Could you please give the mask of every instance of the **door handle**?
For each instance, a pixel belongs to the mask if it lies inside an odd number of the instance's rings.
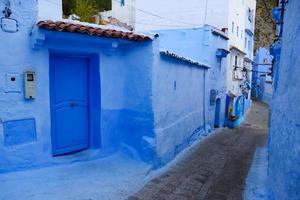
[[[75,102],[71,102],[70,104],[70,108],[71,106],[72,108],[77,106],[77,103]]]

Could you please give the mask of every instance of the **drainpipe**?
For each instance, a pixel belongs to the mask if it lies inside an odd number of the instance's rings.
[[[281,5],[281,12],[280,27],[279,37],[281,40],[283,32],[284,20],[285,8],[285,4],[286,4],[285,0],[282,0]]]
[[[204,81],[204,85],[203,92],[204,90],[203,101],[203,115],[204,127],[205,133],[207,133],[206,116],[206,91],[206,73],[208,70],[209,69],[204,69],[203,77]],[[203,31],[202,40],[203,49],[205,49],[206,50],[210,44],[211,36],[211,28],[209,26],[205,26]],[[208,61],[208,57],[207,52],[209,51],[206,51],[206,54],[204,56],[204,63],[207,63]]]
[[[207,133],[206,118],[206,91],[207,93],[206,88],[206,73],[207,69],[204,69],[203,78],[204,78],[204,82],[203,86],[204,84],[203,92],[204,90],[203,101],[203,115],[204,127],[205,133]]]

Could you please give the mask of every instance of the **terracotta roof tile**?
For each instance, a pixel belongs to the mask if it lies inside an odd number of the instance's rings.
[[[161,50],[160,53],[160,55],[166,56],[172,58],[179,60],[181,60],[181,61],[191,65],[194,65],[206,68],[211,68],[208,65],[201,63],[197,61],[195,61],[190,58],[185,57],[177,54],[177,53],[166,50]]]
[[[147,36],[139,35],[131,32],[127,32],[119,31],[111,29],[104,29],[96,27],[78,24],[68,22],[56,21],[46,20],[48,21],[41,21],[37,23],[38,28],[44,29],[62,32],[67,32],[84,34],[101,37],[116,38],[128,40],[133,41],[144,41],[151,40],[151,38]]]

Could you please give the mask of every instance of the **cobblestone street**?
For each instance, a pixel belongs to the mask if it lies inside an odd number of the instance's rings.
[[[237,129],[225,129],[213,135],[193,148],[192,152],[180,160],[167,171],[152,180],[141,190],[129,198],[129,200],[191,200],[239,200],[243,199],[243,194],[245,182],[256,148],[264,145],[268,131],[268,107],[260,103],[254,102],[252,110],[248,114],[245,123]]]

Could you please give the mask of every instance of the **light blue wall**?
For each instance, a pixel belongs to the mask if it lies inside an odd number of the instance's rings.
[[[284,23],[284,30],[282,44],[280,67],[276,69],[276,74],[278,78],[274,78],[277,85],[274,95],[271,111],[272,112],[269,145],[269,182],[271,193],[270,199],[279,200],[286,199],[295,200],[300,198],[300,192],[299,188],[300,184],[300,173],[299,169],[300,163],[300,116],[299,118],[300,109],[299,105],[300,99],[299,95],[300,89],[300,83],[299,79],[300,69],[300,55],[299,57],[300,46],[296,44],[300,43],[299,21],[300,15],[300,1],[290,0],[287,6],[287,10]],[[279,48],[274,48],[275,52]]]
[[[48,103],[47,99],[32,101],[24,101],[23,86],[23,71],[27,69],[35,69],[39,75],[47,75],[47,70],[38,67],[34,64],[40,62],[39,58],[33,59],[33,55],[41,56],[40,52],[35,52],[31,50],[30,45],[29,35],[37,16],[37,3],[34,1],[23,2],[14,0],[10,2],[13,13],[11,17],[17,19],[20,24],[20,31],[16,33],[7,33],[0,30],[0,41],[1,45],[0,54],[0,89],[1,93],[0,98],[0,116],[1,120],[0,127],[0,172],[8,170],[23,168],[37,162],[46,161],[50,158],[43,153],[49,151],[50,145],[44,142],[50,139],[48,129],[44,122],[49,121],[49,117],[43,114],[49,112],[49,107],[42,105]],[[31,141],[27,141],[27,143],[14,146],[5,146],[4,143],[5,138],[4,131],[4,123],[13,120],[29,119],[34,117],[36,120],[36,131],[37,135]],[[6,93],[6,74],[9,73],[16,74],[16,86],[20,92],[16,92]],[[48,96],[47,88],[42,88],[49,76],[45,76],[43,79],[37,78],[40,83],[37,87],[38,93],[36,98],[40,99],[40,96]],[[0,1],[0,6],[1,10],[4,9],[4,1]],[[33,133],[34,131],[32,125],[27,131]]]
[[[179,55],[210,66],[209,70],[200,66],[191,65],[179,60],[165,56],[160,56],[157,50],[153,72],[153,101],[154,119],[157,149],[157,166],[162,165],[169,161],[195,139],[205,135],[213,129],[215,116],[215,105],[210,105],[210,90],[214,89],[219,91],[217,98],[221,98],[221,111],[220,115],[221,126],[223,125],[225,113],[226,77],[226,59],[222,59],[222,66],[216,56],[217,48],[227,49],[227,41],[220,37],[213,35],[211,31],[211,27],[208,26],[203,28],[178,30],[158,31],[160,43],[159,49],[173,52]]]
[[[141,158],[149,160],[153,159],[153,144],[149,138],[153,138],[153,117],[151,99],[152,63],[152,41],[143,43],[93,37],[83,35],[39,30],[35,27],[37,11],[36,1],[24,2],[12,1],[13,17],[19,20],[22,29],[17,33],[6,33],[0,30],[0,41],[1,45],[0,54],[0,115],[2,123],[0,125],[0,173],[4,172],[65,163],[94,159],[111,154],[124,146],[137,148]],[[99,56],[100,71],[101,103],[101,122],[101,131],[98,135],[101,139],[101,148],[87,151],[70,156],[56,158],[52,157],[51,138],[50,131],[51,127],[50,114],[49,73],[49,51],[77,54],[94,54]],[[24,100],[23,72],[28,69],[36,71],[37,83],[37,95],[35,100]],[[21,138],[15,137],[16,145],[5,146],[5,131],[3,127],[12,127],[4,125],[15,120],[21,120],[26,130],[19,129],[8,132],[13,136],[20,134],[26,134],[30,136],[28,141]],[[21,92],[6,93],[6,73],[17,74],[17,87]],[[26,125],[28,119],[35,119],[35,124]],[[117,48],[112,48],[117,44]],[[144,140],[145,136],[149,137]]]
[[[37,13],[37,6],[35,0],[25,4],[19,1],[13,0],[12,5],[13,17],[20,21],[20,31],[16,33],[6,33],[0,30],[0,119],[0,173],[52,165],[95,159],[109,155],[120,149],[126,150],[133,155],[138,155],[145,161],[153,163],[158,167],[168,162],[191,142],[198,137],[205,135],[213,129],[215,116],[215,105],[210,105],[210,89],[218,90],[217,98],[221,98],[221,111],[220,116],[222,125],[225,117],[226,73],[226,59],[218,60],[215,54],[218,48],[227,49],[227,41],[219,36],[213,35],[209,26],[198,29],[159,31],[160,39],[146,42],[131,42],[123,40],[93,37],[85,35],[40,30],[35,26]],[[100,140],[100,147],[68,156],[58,157],[52,157],[51,135],[49,76],[49,62],[50,52],[57,52],[80,55],[95,55],[99,60],[100,83],[95,86],[101,88],[99,107],[101,115],[100,130],[95,140]],[[36,71],[37,84],[35,100],[24,100],[23,73],[26,69]],[[174,51],[180,55],[208,65],[209,69],[191,65],[175,59],[163,57],[159,54],[160,49]],[[7,88],[6,77],[8,73],[16,77],[16,88],[12,88],[15,92],[6,92]]]
[[[252,96],[256,97],[259,100],[264,102],[268,104],[270,104],[272,96],[273,91],[272,86],[273,88],[272,83],[271,83],[266,79],[269,74],[272,73],[273,57],[270,53],[270,51],[266,48],[260,47],[262,48],[257,49],[255,58],[254,62],[252,78],[253,87],[252,88]]]
[[[268,49],[264,48],[259,48],[256,52],[253,69],[253,82],[256,83],[260,76],[260,75],[264,74],[271,73],[271,70],[273,57],[270,53]]]

